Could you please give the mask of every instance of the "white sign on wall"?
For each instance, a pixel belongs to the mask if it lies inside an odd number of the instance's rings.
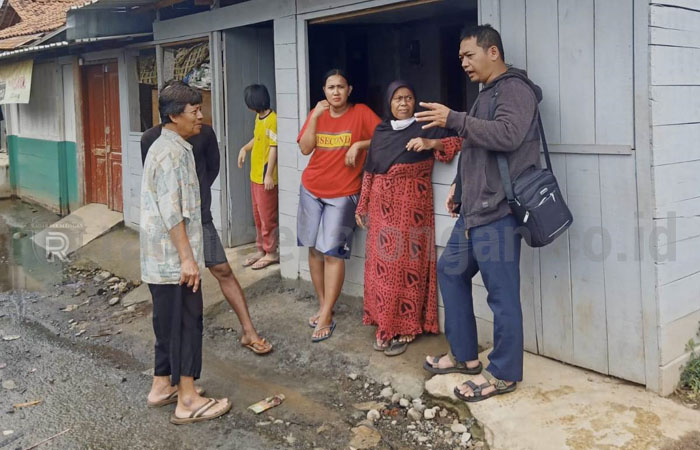
[[[33,64],[33,60],[27,60],[8,64],[0,64],[0,104],[9,104],[20,103],[25,104],[29,103],[31,86]]]

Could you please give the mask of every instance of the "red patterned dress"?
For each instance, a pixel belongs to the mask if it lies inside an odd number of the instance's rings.
[[[461,148],[461,138],[443,138],[444,151],[434,151],[434,158],[411,164],[394,164],[385,175],[365,172],[357,213],[368,217],[368,233],[365,250],[364,307],[363,324],[377,326],[376,338],[385,341],[399,335],[416,335],[426,332],[439,334],[434,213],[431,175],[435,160],[449,163]]]

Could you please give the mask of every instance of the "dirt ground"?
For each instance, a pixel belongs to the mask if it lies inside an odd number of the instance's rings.
[[[153,336],[150,319],[150,301],[125,308],[121,301],[139,282],[118,273],[101,274],[105,268],[88,259],[45,267],[36,274],[24,271],[26,262],[20,257],[12,272],[23,272],[23,283],[4,285],[0,297],[0,427],[0,449],[27,448],[50,437],[53,448],[124,448],[339,449],[354,448],[415,449],[485,448],[482,432],[466,410],[401,393],[400,380],[418,376],[412,383],[422,384],[420,362],[424,353],[445,345],[441,337],[421,337],[405,354],[386,363],[387,358],[371,350],[372,329],[361,326],[362,304],[360,299],[342,296],[334,313],[338,326],[332,339],[324,343],[312,344],[306,319],[318,306],[307,282],[284,282],[273,269],[263,280],[244,286],[252,317],[261,334],[275,345],[272,354],[260,357],[239,345],[240,327],[235,315],[221,295],[205,303],[203,374],[199,382],[211,396],[229,396],[235,406],[229,414],[212,422],[178,427],[168,423],[173,406],[153,410],[145,408],[153,357]],[[246,407],[278,392],[286,396],[284,403],[257,416]],[[4,242],[5,257],[14,261],[25,237],[19,236]],[[390,368],[378,372],[376,360]],[[424,418],[429,408],[435,417]]]

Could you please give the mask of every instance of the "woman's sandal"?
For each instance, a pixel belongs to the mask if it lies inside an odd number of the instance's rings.
[[[279,264],[279,259],[274,260],[264,259],[264,257],[256,261],[250,266],[252,270],[261,270],[271,265],[275,264]]]
[[[219,403],[219,401],[213,398],[209,398],[207,403],[191,413],[188,417],[181,418],[177,417],[175,413],[172,414],[170,418],[170,422],[177,425],[187,424],[211,420],[222,416],[230,411],[232,407],[232,403],[227,399],[227,406],[223,409],[215,413],[206,414],[211,408]]]
[[[311,316],[308,321],[308,324],[310,328],[316,328],[319,317],[320,316]],[[333,312],[332,317],[333,319],[334,314]]]
[[[247,257],[241,266],[243,267],[247,267],[251,266],[264,257],[264,255],[259,257],[255,255]]]
[[[483,367],[480,361],[475,368],[468,368],[464,362],[457,361],[451,353],[448,354],[454,366],[447,368],[440,368],[436,367],[440,359],[447,354],[444,354],[433,357],[432,365],[425,361],[423,365],[424,370],[434,374],[443,374],[458,373],[472,375],[476,375],[481,373]]]
[[[376,339],[375,339],[373,344],[373,348],[374,350],[379,352],[383,352],[388,348],[389,348],[390,343],[386,341],[382,341],[384,342],[384,345],[380,345]]]
[[[389,345],[384,351],[385,356],[397,356],[403,353],[407,350],[408,345],[415,340],[415,336],[412,336],[411,339],[406,340],[406,339],[402,340],[401,337],[393,339],[392,340]]]
[[[465,385],[471,389],[473,395],[469,396],[462,394],[458,386],[454,388],[454,393],[457,398],[467,402],[477,402],[482,401],[494,396],[508,393],[516,390],[517,384],[516,382],[509,384],[505,381],[496,378],[486,370],[484,370],[483,375],[488,381],[477,386],[473,381],[469,380],[462,384],[461,386]],[[487,394],[481,394],[481,392],[492,386],[496,389]]]

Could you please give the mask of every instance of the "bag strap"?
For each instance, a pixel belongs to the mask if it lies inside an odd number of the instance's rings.
[[[509,169],[507,158],[503,153],[497,152],[497,159],[499,170],[502,180],[504,186],[504,190],[509,203],[515,200]],[[545,158],[546,165],[548,170],[553,173],[553,171],[548,146],[539,110],[539,109],[536,105],[536,110],[538,129]],[[497,86],[494,86],[494,92],[491,98],[489,113],[489,119],[494,121],[496,101],[499,93],[498,94]]]

